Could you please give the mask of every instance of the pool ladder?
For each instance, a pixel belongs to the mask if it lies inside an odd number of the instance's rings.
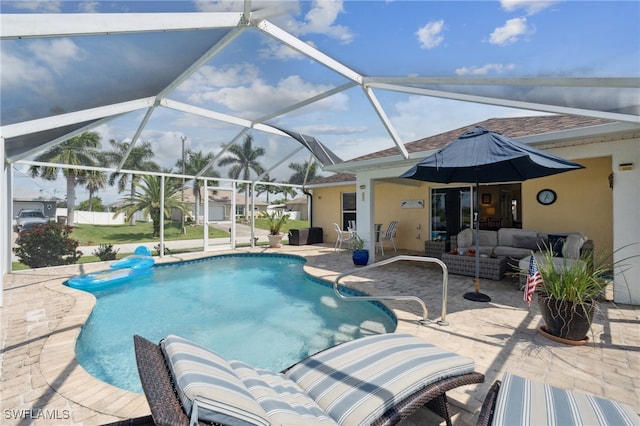
[[[437,324],[445,326],[450,324],[446,320],[447,293],[448,285],[448,270],[446,265],[440,259],[428,257],[404,255],[397,256],[342,273],[335,278],[333,287],[335,292],[340,299],[347,301],[376,301],[383,300],[406,301],[415,301],[421,305],[423,312],[423,319],[418,321],[422,325],[426,325],[432,323],[428,318],[428,312],[426,304],[423,300],[416,296],[395,296],[391,295],[385,296],[348,296],[341,293],[339,289],[339,283],[342,278],[355,274],[362,271],[375,268],[399,261],[415,261],[433,263],[437,264],[443,269],[442,294],[442,307],[440,320],[436,321]]]

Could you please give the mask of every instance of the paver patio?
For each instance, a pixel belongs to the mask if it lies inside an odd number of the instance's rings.
[[[459,388],[449,394],[455,412],[454,425],[474,424],[482,401],[491,383],[508,371],[533,379],[563,387],[592,393],[629,404],[640,413],[640,307],[603,302],[596,317],[590,343],[585,346],[566,346],[550,341],[537,332],[542,320],[534,300],[530,310],[524,302],[515,278],[508,277],[500,281],[481,280],[481,290],[493,298],[489,304],[465,300],[461,295],[473,288],[473,278],[450,275],[448,288],[446,326],[434,324],[423,326],[415,323],[422,311],[418,304],[411,302],[388,302],[398,316],[398,331],[412,333],[443,348],[474,358],[477,370],[487,376],[484,384]],[[61,285],[65,280],[74,275],[105,268],[104,264],[87,264],[16,272],[7,277],[4,288],[4,305],[1,310],[2,367],[1,392],[2,424],[13,425],[101,424],[149,414],[144,397],[103,383],[89,375],[77,363],[74,355],[75,341],[94,304],[93,295]],[[440,269],[418,262],[401,261],[378,268],[362,271],[356,277],[344,279],[344,283],[374,295],[395,294],[420,296],[427,304],[430,320],[440,319],[442,299],[442,281]],[[313,275],[332,281],[340,273],[354,268],[349,251],[335,252],[329,244],[308,246],[285,246],[281,249],[244,249],[237,252],[269,252],[298,254],[307,258],[306,270]],[[439,423],[435,418],[424,413],[419,413],[404,424]],[[216,253],[171,256],[163,261],[196,258]]]

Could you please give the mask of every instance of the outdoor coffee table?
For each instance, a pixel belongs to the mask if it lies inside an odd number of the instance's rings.
[[[501,280],[508,269],[508,257],[484,257],[480,256],[479,277],[495,280]],[[442,260],[447,266],[449,273],[470,276],[475,276],[475,257],[464,255],[460,255],[448,253],[443,253]]]

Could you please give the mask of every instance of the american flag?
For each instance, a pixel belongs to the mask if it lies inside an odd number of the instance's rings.
[[[524,291],[523,301],[526,301],[530,306],[532,298],[537,286],[542,284],[543,282],[541,274],[539,270],[534,256],[532,255],[530,258],[530,262],[526,285]]]

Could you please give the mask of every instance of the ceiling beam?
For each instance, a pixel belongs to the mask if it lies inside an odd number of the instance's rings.
[[[409,154],[392,124],[374,93],[372,89],[368,87],[364,87],[363,89],[366,95],[387,131],[393,140],[396,146],[404,158],[407,159],[409,158]]]
[[[180,30],[206,30],[237,27],[242,20],[243,12],[209,13],[194,12],[196,13],[95,13],[61,14],[0,14],[0,40],[40,37],[52,37],[119,34],[130,33],[179,31]]]
[[[10,138],[39,132],[84,122],[118,115],[142,109],[148,108],[154,105],[155,97],[149,97],[130,101],[63,114],[55,115],[33,120],[7,125],[0,127],[0,135],[6,139]]]
[[[283,43],[304,55],[314,60],[338,73],[359,84],[362,84],[363,76],[315,48],[309,44],[304,42],[288,33],[267,20],[261,20],[256,25],[257,28],[275,39]]]
[[[584,78],[576,77],[543,77],[537,78],[517,77],[505,78],[483,77],[417,77],[364,77],[364,84],[382,83],[406,85],[472,85],[495,86],[534,86],[571,87],[630,88],[640,88],[640,78],[612,78],[588,77]]]
[[[636,115],[616,113],[612,113],[604,111],[584,109],[553,105],[522,101],[513,100],[476,95],[463,94],[455,93],[448,91],[427,89],[380,83],[374,83],[366,86],[380,89],[426,96],[447,99],[483,104],[507,107],[520,109],[562,114],[579,115],[607,119],[626,122],[639,123],[640,117]]]

